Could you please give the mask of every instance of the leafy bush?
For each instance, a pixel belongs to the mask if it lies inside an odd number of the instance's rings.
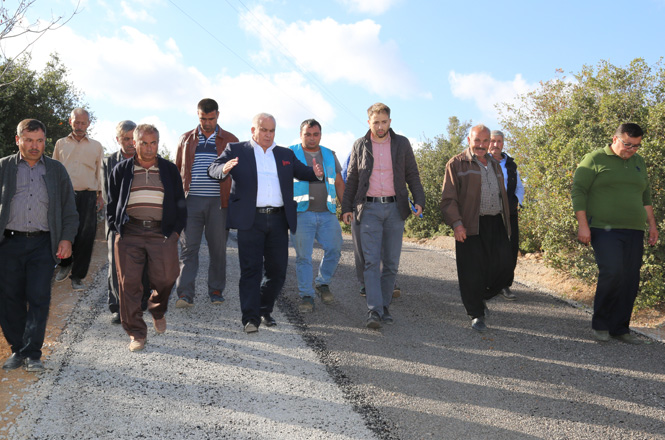
[[[577,242],[577,224],[570,199],[573,172],[585,154],[609,144],[616,129],[622,122],[638,123],[646,132],[639,154],[643,156],[647,164],[656,219],[663,219],[664,209],[663,191],[665,183],[665,164],[662,159],[665,142],[665,71],[661,60],[653,66],[648,66],[643,59],[636,59],[626,67],[615,66],[604,60],[595,67],[586,66],[570,80],[563,76],[541,84],[538,89],[521,97],[518,104],[505,104],[501,106],[501,120],[507,134],[507,144],[512,145],[511,153],[515,158],[525,183],[525,209],[520,217],[521,247],[528,250],[543,250],[550,263],[590,282],[595,282],[597,271],[591,250]],[[646,248],[641,276],[641,291],[636,304],[640,307],[651,307],[665,300],[665,246],[659,245]],[[665,222],[661,221],[658,226],[662,232]]]

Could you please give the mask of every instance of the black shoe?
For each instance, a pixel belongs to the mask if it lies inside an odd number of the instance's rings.
[[[55,281],[57,282],[61,282],[66,280],[70,274],[72,269],[72,265],[68,265],[70,266],[58,266],[58,270],[55,275]]]
[[[31,359],[27,358],[25,362],[25,368],[27,372],[40,372],[44,371],[44,367],[41,360],[39,359]]]
[[[382,322],[385,324],[390,325],[394,324],[394,320],[392,316],[389,311],[388,307],[384,307],[383,310]]]
[[[261,317],[261,320],[264,325],[268,327],[276,326],[276,321],[270,314],[266,314]]]
[[[21,356],[16,353],[12,353],[12,354],[5,362],[2,367],[3,369],[7,371],[16,369],[24,365],[25,359],[25,358]]]
[[[110,322],[113,324],[120,324],[121,322],[120,316],[118,312],[113,312],[111,315],[111,317]]]
[[[376,311],[370,311],[369,310],[368,315],[366,322],[366,326],[371,329],[378,329],[382,327],[381,321],[381,317],[379,315]]]
[[[366,291],[365,286],[362,286],[360,290],[360,295],[364,297],[365,295],[366,297]]]
[[[479,332],[486,332],[487,328],[484,322],[484,318],[480,317],[478,318],[474,318],[472,321],[472,325],[471,325],[473,329]]]
[[[502,297],[503,296],[506,300],[513,301],[517,300],[517,296],[513,293],[509,287],[506,287],[501,290]]]

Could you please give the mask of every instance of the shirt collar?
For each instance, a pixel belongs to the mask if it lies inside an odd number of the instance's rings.
[[[373,143],[381,145],[383,145],[391,142],[391,138],[390,133],[388,133],[384,141],[378,141],[374,138],[373,133],[372,135],[370,131],[370,138],[372,142]]]
[[[200,123],[197,128],[197,132],[199,136],[204,136],[205,138],[204,132],[203,134],[202,130]],[[215,128],[214,132],[210,135],[212,136],[216,136],[218,133],[220,127],[218,124]]]
[[[23,162],[27,163],[23,157],[20,151],[19,150],[18,157],[18,163]],[[42,154],[38,160],[38,163],[40,163],[44,164],[45,162],[44,158],[44,154]]]
[[[87,132],[86,133],[82,139],[80,141],[75,138],[73,132],[71,132],[67,137],[74,141],[79,142],[81,142],[85,140],[89,141],[90,139]]]
[[[256,150],[257,148],[261,149],[261,152],[263,152],[263,147],[262,147],[251,138],[250,139],[250,145]],[[272,151],[276,145],[276,144],[274,141],[271,146],[266,150],[266,154],[268,152],[272,152]]]

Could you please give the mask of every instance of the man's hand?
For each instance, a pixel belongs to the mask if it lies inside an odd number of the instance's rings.
[[[103,197],[101,193],[100,192],[97,196],[96,206],[97,208],[97,212],[101,211],[101,210],[104,206],[104,202]]]
[[[584,225],[580,225],[578,228],[578,239],[582,244],[587,245],[590,243],[591,238],[590,229],[588,226]]]
[[[67,240],[63,240],[59,242],[56,254],[56,257],[60,259],[64,259],[69,258],[72,254],[72,243]]]
[[[463,243],[467,237],[465,227],[462,225],[460,225],[454,228],[454,234],[455,240]]]
[[[419,204],[415,204],[415,211],[412,211],[415,216],[419,217],[422,213],[423,209],[422,208]]]
[[[319,163],[318,165],[315,158],[313,158],[312,161],[313,165],[313,169],[315,173],[315,174],[318,178],[322,178],[324,176],[324,172],[322,167]]]
[[[226,175],[238,164],[238,158],[234,158],[226,162],[223,167],[223,174]]]
[[[350,225],[351,221],[352,221],[353,213],[349,212],[342,214],[342,219],[345,224]]]

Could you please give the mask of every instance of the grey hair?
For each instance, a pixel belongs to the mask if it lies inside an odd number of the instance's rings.
[[[497,136],[501,136],[505,141],[505,136],[503,132],[499,130],[492,130],[490,134],[491,137]]]
[[[274,117],[270,114],[261,112],[253,117],[252,122],[252,127],[259,128],[258,125],[260,120],[265,119],[272,119],[276,126],[276,121]]]
[[[85,114],[89,121],[90,120],[90,116],[89,112],[85,109],[80,107],[73,109],[70,115],[70,119],[74,119],[76,115],[77,115]]]
[[[116,135],[119,139],[122,135],[130,131],[135,129],[137,126],[137,124],[130,120],[126,120],[119,122],[116,127]]]
[[[133,139],[138,142],[143,134],[151,134],[153,133],[157,135],[157,141],[159,141],[159,131],[154,125],[150,124],[139,124],[136,128],[134,132]]]
[[[468,133],[471,133],[475,131],[479,133],[483,131],[487,131],[490,135],[490,137],[492,132],[486,125],[482,124],[478,124],[471,128],[470,132]]]

